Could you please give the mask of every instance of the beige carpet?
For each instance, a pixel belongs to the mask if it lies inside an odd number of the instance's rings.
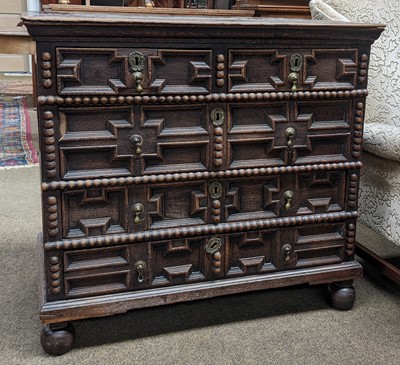
[[[61,357],[53,358],[44,353],[40,345],[39,337],[36,236],[41,227],[39,189],[39,168],[26,168],[0,171],[0,255],[1,259],[0,272],[0,364],[10,365],[39,364],[149,365],[190,364],[234,364],[335,365],[339,364],[376,365],[396,365],[400,363],[400,288],[378,275],[371,267],[366,267],[365,277],[356,281],[357,298],[355,308],[347,313],[332,309],[328,306],[325,286],[311,287],[297,287],[253,293],[135,311],[113,317],[75,322],[77,336],[75,348]],[[380,239],[364,228],[360,232],[363,240],[375,240]]]

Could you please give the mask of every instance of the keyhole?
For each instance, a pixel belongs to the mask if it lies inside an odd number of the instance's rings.
[[[212,242],[210,246],[211,249],[215,249],[213,248],[217,247],[217,242]]]
[[[220,119],[220,114],[218,111],[216,115],[216,120],[219,121]]]
[[[294,61],[294,66],[297,67],[299,66],[299,60],[296,58]]]
[[[135,56],[135,61],[137,67],[139,64],[139,57],[137,56]]]
[[[219,191],[217,190],[219,190],[217,186],[214,186],[214,195],[218,195]]]

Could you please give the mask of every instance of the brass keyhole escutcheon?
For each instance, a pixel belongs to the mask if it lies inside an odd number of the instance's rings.
[[[214,182],[209,185],[209,192],[212,199],[219,199],[222,195],[222,186],[221,184],[217,182]]]
[[[293,141],[296,135],[296,130],[292,127],[290,127],[285,130],[285,136],[287,140],[287,147],[291,147],[293,145]]]
[[[289,60],[290,67],[291,71],[295,72],[299,72],[301,69],[303,65],[303,56],[297,53],[292,55],[291,56]]]
[[[293,247],[289,244],[285,244],[282,248],[282,252],[284,255],[284,261],[286,262],[290,261],[291,257],[290,257],[293,250]]]
[[[225,119],[225,115],[224,111],[220,108],[214,108],[211,112],[211,119],[212,123],[215,127],[223,125]]]
[[[135,147],[135,154],[139,156],[140,154],[141,156],[142,151],[141,147],[143,143],[143,138],[139,135],[135,134],[135,135],[130,136],[129,140],[131,144]]]
[[[139,203],[135,203],[132,208],[132,212],[134,216],[133,222],[136,224],[138,224],[142,222],[144,220],[140,217],[143,212],[144,212],[144,208],[143,204]]]
[[[218,237],[212,237],[208,242],[206,246],[205,247],[206,252],[212,255],[213,254],[217,252],[218,252],[222,245],[222,239]]]
[[[137,271],[137,281],[140,283],[144,281],[144,270],[145,270],[147,266],[145,262],[143,261],[137,261],[134,266],[135,271]]]
[[[283,195],[284,200],[285,204],[284,206],[286,211],[292,208],[292,201],[294,197],[294,195],[293,191],[286,191]]]

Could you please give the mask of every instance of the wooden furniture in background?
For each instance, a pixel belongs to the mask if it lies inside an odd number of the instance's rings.
[[[41,13],[24,17],[26,27],[37,43],[39,105],[38,110],[42,160],[43,236],[40,240],[43,294],[40,312],[43,348],[50,354],[62,354],[72,347],[74,339],[71,321],[122,313],[133,309],[291,285],[328,283],[332,306],[343,310],[351,309],[356,298],[352,282],[362,274],[362,267],[354,259],[354,250],[361,147],[370,45],[384,29],[380,25],[248,18],[220,18],[185,16],[166,17],[129,14]]]
[[[30,36],[25,28],[19,27],[13,28],[0,28],[0,53],[7,54],[12,54],[27,55],[31,56],[32,60],[32,68],[33,88],[32,93],[34,104],[36,104],[37,95],[36,88],[36,65],[34,57],[36,50],[35,43]]]
[[[311,14],[310,9],[308,4],[310,0],[245,0],[240,2],[240,9],[247,10],[254,10],[256,16],[267,17],[297,18],[302,18],[311,19]],[[237,9],[237,4],[232,7]]]
[[[49,5],[43,5],[43,12],[77,12],[100,13],[118,13],[150,15],[183,15],[190,16],[213,17],[218,17],[222,16],[227,17],[238,17],[236,16],[250,17],[254,17],[254,10],[241,10],[209,9],[187,8],[173,8],[153,7],[149,8],[143,7],[121,7],[99,6],[88,6],[51,4]]]
[[[59,4],[60,1],[58,0],[40,0],[41,4],[44,5],[55,4]],[[69,4],[72,5],[85,5],[85,0],[69,0]]]

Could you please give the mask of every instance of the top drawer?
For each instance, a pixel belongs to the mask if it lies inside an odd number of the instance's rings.
[[[228,92],[264,92],[287,91],[307,91],[336,90],[351,90],[357,87],[358,81],[362,83],[364,79],[358,79],[358,49],[301,49],[297,50],[265,49],[230,49],[228,53]]]
[[[56,53],[57,83],[57,92],[61,95],[83,95],[87,94],[104,95],[119,95],[139,93],[161,94],[188,93],[195,94],[211,92],[212,72],[212,50],[135,49],[121,48],[57,48]]]
[[[56,71],[57,93],[61,95],[123,95],[208,94],[215,91],[232,93],[255,92],[345,90],[352,90],[363,83],[362,73],[365,72],[364,62],[359,58],[358,49],[227,49],[214,52],[210,49],[187,50],[183,49],[119,48],[67,48],[61,47],[56,49]],[[43,62],[43,77],[49,75],[50,62]]]

